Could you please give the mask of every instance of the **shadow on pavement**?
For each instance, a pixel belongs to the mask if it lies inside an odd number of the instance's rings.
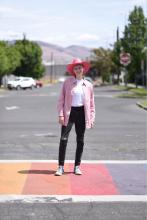
[[[50,175],[55,174],[56,170],[22,170],[18,171],[18,173],[23,174],[45,174]],[[74,172],[64,172],[64,175],[69,174]]]

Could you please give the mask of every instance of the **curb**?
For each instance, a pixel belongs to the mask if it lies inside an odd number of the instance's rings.
[[[142,104],[139,102],[135,103],[140,107],[144,109],[145,110],[147,110],[147,107]]]

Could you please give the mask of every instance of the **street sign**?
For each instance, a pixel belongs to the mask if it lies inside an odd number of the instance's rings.
[[[125,66],[127,66],[131,61],[131,55],[128,53],[123,52],[123,53],[120,54],[120,63],[124,65]]]

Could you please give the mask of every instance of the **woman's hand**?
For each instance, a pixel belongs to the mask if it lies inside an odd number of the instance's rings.
[[[91,125],[91,128],[95,127],[94,126],[94,121]]]
[[[59,123],[62,125],[64,125],[64,116],[59,116]]]

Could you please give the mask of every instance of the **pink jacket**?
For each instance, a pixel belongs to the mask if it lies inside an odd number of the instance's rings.
[[[71,109],[72,97],[72,90],[76,84],[76,80],[74,76],[70,76],[63,84],[58,101],[57,109],[58,111],[58,115],[60,116],[64,116],[64,125],[67,126]],[[85,118],[86,127],[87,129],[92,127],[93,122],[94,124],[95,116],[95,107],[94,98],[93,87],[91,83],[86,80],[85,79],[83,83],[84,99]]]

